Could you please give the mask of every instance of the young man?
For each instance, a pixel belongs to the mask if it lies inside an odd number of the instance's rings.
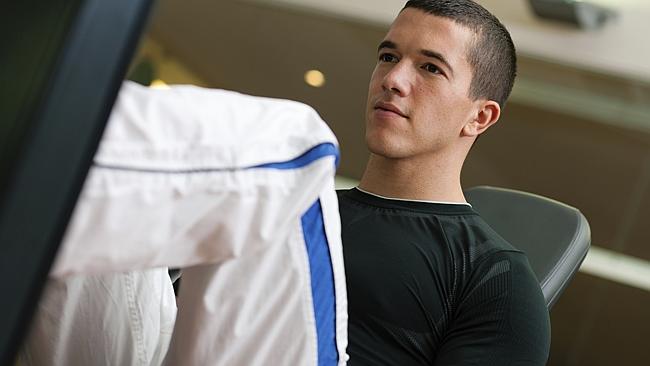
[[[549,316],[540,288],[524,254],[516,250],[490,228],[466,202],[460,183],[461,167],[476,138],[497,121],[514,82],[516,63],[515,51],[509,34],[500,22],[484,8],[469,0],[410,0],[399,14],[379,47],[377,64],[370,81],[367,105],[366,138],[371,156],[358,188],[339,192],[339,198],[349,303],[349,365],[543,365],[547,360],[550,342]]]

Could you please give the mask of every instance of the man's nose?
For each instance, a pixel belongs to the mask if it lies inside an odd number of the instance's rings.
[[[383,91],[389,91],[402,97],[408,95],[411,89],[412,70],[408,67],[408,63],[404,61],[397,62],[384,77],[382,84]]]

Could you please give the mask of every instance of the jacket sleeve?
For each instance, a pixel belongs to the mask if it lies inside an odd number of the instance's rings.
[[[78,273],[93,273],[141,269],[162,266],[178,267],[217,262],[259,249],[285,234],[294,219],[307,210],[334,175],[338,149],[335,137],[313,109],[297,102],[249,96],[233,92],[179,85],[169,90],[153,90],[126,81],[120,92],[52,270],[51,275],[57,277]]]

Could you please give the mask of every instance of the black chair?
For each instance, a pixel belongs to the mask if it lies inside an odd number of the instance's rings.
[[[467,199],[473,207],[495,231],[516,248],[526,253],[533,270],[539,281],[549,309],[553,306],[579,268],[588,251],[591,241],[589,224],[580,211],[563,203],[544,197],[520,191],[486,186],[470,188],[465,193]]]

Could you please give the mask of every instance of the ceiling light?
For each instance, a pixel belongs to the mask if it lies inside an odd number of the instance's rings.
[[[535,14],[543,18],[564,22],[578,27],[584,29],[595,29],[601,27],[608,19],[612,18],[617,14],[612,9],[599,5],[577,0],[528,0]]]
[[[170,88],[163,80],[159,79],[155,79],[150,83],[149,87],[153,89],[170,89]]]
[[[313,87],[322,87],[325,83],[325,77],[323,73],[321,71],[317,70],[310,70],[305,73],[304,78],[305,82],[309,85]]]
[[[618,283],[634,287],[643,290],[650,291],[650,262],[646,260],[626,255],[613,251],[592,245],[585,259],[580,268],[581,272],[585,273]]]

